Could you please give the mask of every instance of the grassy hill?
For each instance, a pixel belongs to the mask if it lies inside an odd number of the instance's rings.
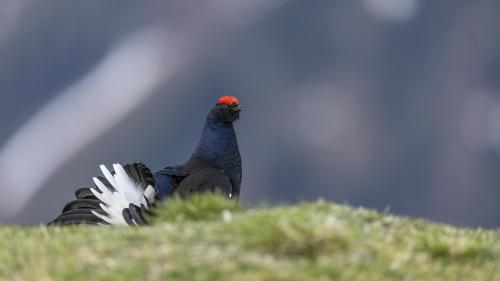
[[[151,226],[138,228],[114,227],[28,228],[0,226],[0,280],[243,280],[450,280],[500,280],[500,231],[461,229],[446,225],[392,216],[364,209],[357,209],[321,201],[293,206],[240,210],[232,203],[215,196],[204,196],[182,202],[170,201],[159,208]]]

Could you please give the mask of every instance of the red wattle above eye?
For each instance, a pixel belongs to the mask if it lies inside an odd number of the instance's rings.
[[[221,104],[232,105],[233,103],[237,103],[235,104],[240,105],[240,101],[237,97],[231,96],[223,96],[219,98],[218,103]]]

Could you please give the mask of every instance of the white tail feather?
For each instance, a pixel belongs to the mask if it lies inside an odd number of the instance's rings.
[[[116,182],[113,175],[111,173],[106,167],[105,165],[100,165],[100,168],[103,174],[110,184],[114,186],[115,184],[116,186]]]
[[[122,214],[123,209],[128,208],[131,203],[139,207],[143,204],[147,210],[148,208],[148,204],[146,198],[151,202],[154,202],[155,189],[151,186],[149,186],[143,191],[142,187],[138,186],[128,175],[124,169],[120,164],[114,164],[115,175],[110,174],[112,173],[103,165],[99,165],[104,176],[114,189],[114,192],[107,187],[97,178],[93,178],[94,184],[100,189],[101,193],[94,188],[90,188],[91,192],[103,203],[99,205],[106,214],[105,215],[92,211],[94,215],[111,224],[118,225],[128,225]]]

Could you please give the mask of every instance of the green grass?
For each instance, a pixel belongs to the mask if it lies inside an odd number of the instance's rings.
[[[408,219],[321,201],[290,206],[241,210],[233,203],[213,195],[193,198],[183,202],[172,200],[159,207],[152,226],[138,228],[114,227],[87,227],[53,228],[41,227],[25,228],[9,226],[0,226],[0,280],[243,280],[321,280],[500,280],[500,230],[463,229],[417,220]]]

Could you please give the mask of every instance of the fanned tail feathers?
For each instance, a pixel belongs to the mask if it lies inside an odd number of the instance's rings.
[[[114,172],[110,172],[105,165],[99,165],[104,177],[94,177],[93,180],[96,186],[88,188],[80,188],[75,193],[77,199],[68,203],[64,208],[61,215],[52,221],[49,225],[90,224],[96,224],[105,223],[116,225],[133,225],[146,223],[143,214],[148,212],[154,202],[157,191],[154,179],[149,169],[143,163],[136,163],[123,166],[119,164],[113,164]]]

